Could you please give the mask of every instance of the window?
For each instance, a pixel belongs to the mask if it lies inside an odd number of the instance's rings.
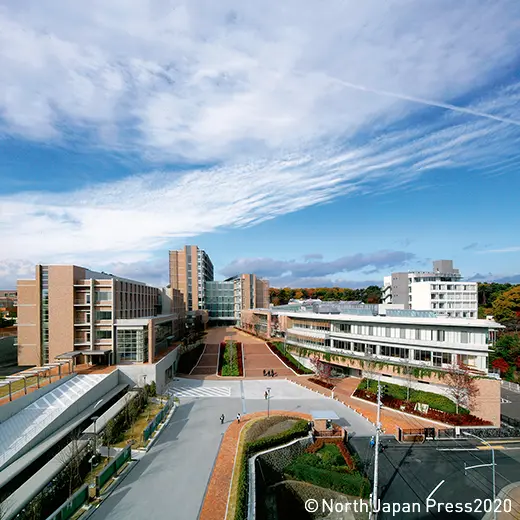
[[[400,328],[400,338],[402,339],[406,339],[406,329],[404,328]]]
[[[96,302],[105,301],[110,301],[112,297],[110,291],[97,291],[96,294]]]
[[[85,315],[85,323],[89,324],[91,320],[91,316],[90,312],[86,312]]]
[[[369,336],[373,336],[374,334],[374,327],[372,326],[368,326],[368,334]]]
[[[110,330],[97,330],[96,333],[96,339],[98,340],[107,339],[111,339],[112,337],[112,331]]]
[[[91,334],[90,332],[86,332],[86,342],[90,342],[91,338]]]
[[[429,351],[415,350],[414,353],[414,359],[418,361],[423,361],[427,362],[431,361],[431,352]]]
[[[469,333],[467,332],[461,332],[460,335],[460,339],[461,343],[469,343]]]
[[[387,337],[391,337],[391,327],[386,327],[385,330],[385,336]]]
[[[409,353],[409,349],[397,347],[381,346],[381,354],[382,356],[393,357],[404,359],[408,358]]]
[[[91,298],[89,297],[91,297],[90,293],[87,293],[86,296],[86,300],[85,300],[87,304],[90,304],[91,302]]]
[[[421,340],[421,331],[420,329],[416,329],[415,332],[415,339],[417,340]]]
[[[111,320],[112,318],[112,312],[110,311],[96,311],[95,317],[96,315],[96,321],[105,320]]]
[[[435,336],[435,340],[440,342],[444,342],[445,340],[445,331],[441,330],[436,330],[438,331],[434,331]]]

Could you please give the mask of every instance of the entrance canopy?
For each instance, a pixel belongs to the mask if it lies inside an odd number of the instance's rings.
[[[64,353],[57,356],[56,355],[56,359],[71,359],[76,357],[80,355],[93,356],[99,356],[107,354],[113,351],[109,349],[107,350],[89,350],[73,351]]]
[[[312,419],[315,420],[338,420],[339,416],[333,411],[327,410],[322,410],[318,411],[311,411]]]

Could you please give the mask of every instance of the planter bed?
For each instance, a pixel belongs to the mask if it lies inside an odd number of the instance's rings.
[[[281,361],[295,372],[300,375],[312,373],[314,372],[308,370],[303,367],[295,360],[293,360],[282,353],[278,347],[274,344],[270,342],[265,342],[269,348]]]
[[[430,408],[426,414],[415,410],[415,403],[402,400],[386,396],[382,396],[382,404],[386,407],[418,416],[423,418],[437,421],[456,426],[483,426],[492,425],[492,423],[470,414],[457,414],[444,412]],[[359,398],[375,403],[377,402],[377,396],[372,392],[357,388],[353,395]]]
[[[219,354],[218,375],[224,377],[243,377],[243,368],[242,347],[242,343],[238,342],[233,342],[236,348],[236,364],[238,368],[238,375],[233,375],[223,374],[223,369],[226,364],[225,355],[226,349],[231,345],[225,342],[221,342],[219,348]]]
[[[327,389],[332,390],[335,388],[335,385],[328,383],[316,378],[309,378],[309,381],[313,383],[323,387]]]
[[[320,438],[305,451],[308,453],[315,453],[319,451],[326,444],[333,444],[337,446],[344,459],[346,464],[351,471],[356,470],[356,465],[350,453],[342,439],[326,439]]]

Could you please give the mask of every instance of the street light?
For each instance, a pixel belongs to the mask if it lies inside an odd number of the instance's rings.
[[[93,421],[94,433],[94,447],[93,454],[91,458],[91,474],[93,470],[93,463],[97,453],[97,437],[96,422],[98,418],[97,416],[94,416],[90,419]]]
[[[269,387],[267,387],[267,407],[268,419],[270,415],[270,402],[269,404],[270,398],[270,394],[271,388]]]
[[[480,441],[489,447],[491,451],[492,455],[492,464],[491,462],[492,470],[492,476],[493,498],[493,519],[496,520],[496,509],[495,505],[496,495],[496,488],[495,465],[495,458],[494,449],[492,445],[488,442],[481,438],[471,433],[467,432],[461,432],[465,435],[473,437]],[[465,467],[465,472],[467,469],[471,469],[479,467],[486,467],[490,464],[483,464],[481,465],[472,466],[468,467]]]

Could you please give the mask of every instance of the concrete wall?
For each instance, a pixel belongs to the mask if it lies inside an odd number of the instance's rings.
[[[162,392],[169,381],[167,380],[166,371],[173,366],[179,355],[179,347],[168,354],[155,364],[127,365],[119,365],[118,368],[120,382],[130,384],[131,386],[149,384],[155,380],[158,394]]]
[[[75,374],[68,375],[59,380],[45,386],[28,394],[18,398],[1,406],[0,407],[0,422],[3,422],[26,407],[33,403],[38,399],[53,390],[61,384],[75,376]]]
[[[40,365],[40,351],[41,347],[40,328],[40,296],[39,287],[36,280],[18,280],[17,286],[18,300],[18,306],[17,310],[18,314],[17,326],[18,342],[18,364],[23,366]]]

